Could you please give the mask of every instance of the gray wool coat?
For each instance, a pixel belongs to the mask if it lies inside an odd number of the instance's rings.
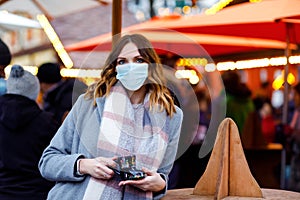
[[[90,176],[76,176],[75,169],[76,160],[81,156],[88,158],[92,158],[96,157],[97,148],[97,144],[102,112],[104,107],[105,97],[101,97],[96,99],[97,106],[93,106],[92,100],[85,100],[82,94],[76,102],[65,120],[51,141],[48,147],[44,151],[39,163],[39,169],[43,177],[49,180],[57,182],[48,195],[48,199],[53,200],[58,200],[62,199],[67,200],[82,200],[86,188],[90,180]],[[168,135],[168,144],[166,152],[160,168],[156,171],[164,177],[167,183],[167,177],[172,167],[176,155],[183,115],[182,111],[176,106],[176,112],[172,118],[168,117],[166,122],[168,125],[163,127]],[[164,196],[167,190],[167,186],[164,191],[154,195],[154,199],[159,199]],[[115,199],[113,196],[111,199]]]

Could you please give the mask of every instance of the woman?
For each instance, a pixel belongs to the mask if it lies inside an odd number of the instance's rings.
[[[97,199],[160,199],[165,193],[167,189],[167,177],[172,167],[176,154],[182,120],[182,111],[176,107],[163,79],[162,66],[159,62],[159,58],[150,43],[144,36],[137,34],[123,36],[114,47],[107,59],[99,81],[94,85],[89,87],[84,97],[80,96],[50,144],[45,150],[39,164],[41,174],[46,178],[57,182],[53,189],[48,193],[48,199],[86,199],[90,200]],[[140,169],[145,173],[147,177],[137,180],[124,180],[116,173],[120,167],[117,163],[118,157],[125,157],[132,156],[136,158],[135,163],[131,163],[133,168]]]

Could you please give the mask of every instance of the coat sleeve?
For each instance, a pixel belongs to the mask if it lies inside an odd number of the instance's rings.
[[[58,130],[55,135],[52,139],[48,147],[45,149],[39,162],[39,169],[42,176],[47,179],[53,181],[80,181],[84,179],[84,176],[76,176],[75,172],[75,168],[76,160],[84,155],[74,152],[74,145],[78,147],[80,139],[75,127],[77,117],[83,100],[83,96],[81,96],[74,105],[70,112],[59,129]]]
[[[178,147],[179,140],[181,129],[183,117],[183,113],[182,113],[181,109],[178,108],[176,111],[176,115],[174,115],[174,119],[171,121],[169,134],[170,136],[169,141],[163,161],[160,168],[158,169],[158,173],[160,173],[160,174],[166,182],[166,186],[164,190],[157,193],[154,193],[154,199],[159,199],[163,197],[166,193],[168,188],[168,176],[173,166],[175,159]]]

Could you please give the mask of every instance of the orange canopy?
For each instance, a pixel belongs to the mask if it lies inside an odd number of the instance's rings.
[[[286,22],[293,23],[292,29],[292,33],[289,37],[291,43],[289,47],[293,50],[297,50],[297,44],[300,44],[300,39],[297,35],[300,31],[300,27],[298,22],[300,22],[300,0],[265,0],[258,3],[244,3],[226,8],[214,15],[206,15],[202,14],[194,16],[180,17],[182,16],[168,17],[155,19],[126,28],[122,30],[122,34],[133,33],[141,33],[148,37],[154,46],[159,52],[168,51],[185,56],[189,55],[194,56],[208,55],[212,56],[261,50],[262,49],[286,49]],[[66,47],[66,51],[73,51],[110,50],[111,46],[111,33],[107,33]]]

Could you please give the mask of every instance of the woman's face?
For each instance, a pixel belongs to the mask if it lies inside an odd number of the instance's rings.
[[[140,54],[137,47],[134,43],[129,43],[124,46],[117,59],[117,65],[120,65],[118,66],[128,63],[146,63],[146,62],[142,56]]]

